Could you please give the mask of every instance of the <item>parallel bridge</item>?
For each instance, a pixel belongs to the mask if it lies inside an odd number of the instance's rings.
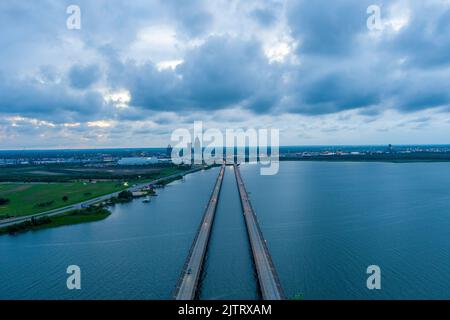
[[[252,250],[253,258],[258,277],[259,285],[264,300],[281,300],[286,299],[282,288],[274,265],[265,240],[264,239],[256,216],[251,204],[240,173],[238,166],[234,164],[234,169],[242,206],[245,218],[247,230]]]
[[[253,259],[258,277],[259,287],[264,300],[281,300],[285,298],[277,273],[254,211],[251,204],[240,173],[238,166],[234,164],[234,170],[238,187],[242,208],[244,215],[248,236],[252,250]],[[192,300],[196,298],[200,278],[214,219],[223,179],[225,172],[225,163],[221,168],[214,188],[204,214],[202,221],[192,245],[187,258],[180,277],[174,292],[174,298],[177,300]]]
[[[180,277],[174,292],[174,298],[177,300],[193,300],[196,296],[204,259],[206,254],[208,244],[218,202],[225,170],[225,163],[221,168],[214,188],[207,206],[201,223],[198,230],[187,258]]]

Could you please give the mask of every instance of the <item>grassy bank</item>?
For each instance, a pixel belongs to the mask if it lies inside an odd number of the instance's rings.
[[[72,211],[63,215],[51,217],[46,216],[28,221],[15,225],[3,228],[0,228],[0,235],[5,234],[13,234],[22,233],[30,231],[34,231],[43,229],[75,224],[99,221],[105,219],[110,215],[110,211],[104,208],[98,207],[99,208],[90,207],[85,209]]]
[[[59,208],[84,201],[118,191],[124,190],[126,187],[123,183],[117,182],[99,182],[95,183],[81,182],[74,182],[70,183],[31,184],[24,183],[12,184],[0,184],[0,198],[9,200],[7,204],[0,205],[0,219],[10,217],[26,216]]]
[[[77,165],[57,164],[47,165],[44,164],[40,165],[23,165],[5,166],[0,169],[0,182],[67,182],[95,180],[119,180],[124,181],[157,179],[160,176],[165,176],[187,168],[170,164],[145,165],[141,166],[115,166],[93,167],[88,167],[84,165]]]
[[[84,209],[72,211],[51,217],[44,216],[7,227],[0,228],[0,234],[13,234],[61,226],[102,220],[109,216],[111,212],[104,207],[129,202],[136,198],[156,195],[154,188],[143,188],[137,195],[125,189],[135,184],[150,182],[145,180],[138,181],[131,181],[126,184],[112,181],[93,182],[51,183],[12,183],[0,184],[0,214],[3,210],[3,217],[24,216],[23,212],[38,213],[80,202],[106,194],[121,191],[117,196]],[[185,166],[178,169],[167,168],[159,173],[157,178],[164,178],[156,185],[162,187],[169,183],[182,178],[187,169]],[[166,177],[174,174],[180,174],[174,177]]]
[[[163,187],[171,183],[172,182],[183,179],[183,176],[181,175],[179,176],[174,177],[170,178],[167,178],[160,181],[156,184],[159,187]]]
[[[26,216],[60,208],[123,190],[135,184],[139,184],[151,181],[160,178],[175,174],[182,174],[188,168],[178,167],[167,167],[153,173],[151,178],[144,179],[140,177],[133,180],[127,180],[127,184],[117,180],[105,181],[97,181],[93,180],[89,181],[65,182],[43,183],[0,183],[0,220],[15,217]]]

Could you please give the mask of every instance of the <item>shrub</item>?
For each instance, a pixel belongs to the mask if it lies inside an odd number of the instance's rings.
[[[133,198],[133,196],[132,192],[128,191],[124,190],[126,191],[121,191],[118,195],[118,197],[119,199],[128,200]]]

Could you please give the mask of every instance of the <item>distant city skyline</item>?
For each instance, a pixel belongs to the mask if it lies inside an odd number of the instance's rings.
[[[396,150],[397,148],[402,149],[417,148],[425,150],[432,149],[437,149],[441,152],[445,152],[450,151],[450,144],[399,144],[395,145],[391,144],[369,144],[365,145],[360,145],[282,145],[279,147],[282,152],[291,149],[291,151],[298,149],[301,150],[344,150],[351,149],[362,150],[369,149],[384,150],[391,149]],[[79,148],[30,148],[8,149],[0,149],[0,152],[15,152],[19,153],[22,151],[47,151],[51,152],[64,151],[96,151],[132,150],[137,151],[156,150],[166,152],[169,148],[172,149],[171,145],[163,146],[150,147],[146,146],[136,147],[101,147]],[[244,148],[253,147],[257,147],[255,146],[247,146]],[[228,148],[223,146],[222,146],[224,148]]]
[[[280,130],[280,146],[446,144],[450,142],[450,1],[435,0],[423,2],[407,0],[280,1],[226,0],[178,2],[174,0],[98,1],[19,1],[5,0],[0,3],[0,27],[2,31],[0,58],[0,150],[166,147],[170,143],[170,134],[177,128],[191,129],[193,121],[202,121],[206,128],[276,128]],[[69,29],[67,7],[74,4],[80,8],[80,29]],[[371,5],[380,9],[380,20],[370,29]]]

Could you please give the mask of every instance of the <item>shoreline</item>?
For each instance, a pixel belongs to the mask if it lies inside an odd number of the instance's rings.
[[[103,207],[94,208],[93,206],[86,209],[76,210],[57,216],[51,217],[45,216],[28,221],[2,228],[0,228],[0,235],[10,235],[12,236],[25,233],[31,231],[36,231],[64,226],[100,221],[105,219],[111,215],[111,212],[107,209]]]
[[[55,227],[100,221],[106,219],[111,213],[107,208],[116,204],[126,203],[140,198],[157,195],[153,189],[162,188],[171,183],[182,179],[187,175],[203,170],[208,170],[215,166],[206,166],[189,170],[150,181],[142,185],[123,190],[118,193],[109,194],[109,198],[102,200],[91,202],[88,207],[60,212],[55,209],[57,213],[52,213],[46,214],[45,212],[23,217],[24,220],[2,226],[0,224],[0,236],[5,235],[14,235],[31,231],[36,231]],[[154,188],[146,189],[144,185],[150,185],[155,184]],[[134,195],[130,190],[141,192],[143,193],[139,195]],[[70,206],[71,208],[80,204]]]
[[[369,162],[373,163],[377,162],[382,163],[445,163],[450,162],[450,158],[446,159],[358,159],[344,158],[340,159],[336,158],[326,158],[325,156],[322,158],[281,158],[278,160],[281,162],[289,162],[293,161],[306,162],[360,162]]]

